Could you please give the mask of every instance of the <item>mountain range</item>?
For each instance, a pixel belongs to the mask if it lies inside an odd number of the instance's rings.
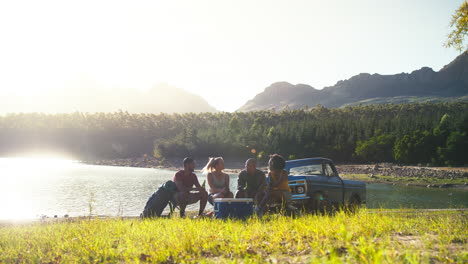
[[[361,73],[346,80],[338,81],[335,85],[318,90],[307,84],[293,84],[286,82],[275,82],[236,111],[276,110],[288,109],[299,109],[305,107],[313,107],[319,104],[331,108],[362,104],[391,103],[404,103],[430,101],[434,102],[441,101],[454,101],[459,100],[468,101],[468,51],[466,51],[437,72],[427,67],[408,73],[403,73],[392,75]]]
[[[277,82],[272,84],[241,107],[236,111],[243,111],[297,109],[319,105],[332,108],[365,104],[401,103],[424,102],[468,101],[468,50],[437,72],[427,67],[408,73],[389,75],[362,73],[320,90],[306,84],[293,84],[286,82]],[[83,112],[114,112],[120,110],[132,113],[159,113],[216,112],[218,111],[200,96],[166,84],[159,84],[146,91],[130,88],[107,88],[90,78],[80,78],[69,82],[61,88],[42,90],[20,94],[0,89],[0,114],[19,112],[67,113],[78,111]]]

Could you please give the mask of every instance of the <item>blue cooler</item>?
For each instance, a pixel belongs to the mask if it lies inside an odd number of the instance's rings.
[[[215,198],[214,201],[214,211],[215,217],[219,219],[234,218],[241,219],[245,219],[253,215],[253,199],[247,198]]]

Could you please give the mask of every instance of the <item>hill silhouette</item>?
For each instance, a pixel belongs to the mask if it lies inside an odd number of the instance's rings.
[[[294,85],[287,82],[278,82],[271,85],[236,111],[250,111],[272,109],[280,110],[285,108],[296,109],[306,106],[314,107],[318,104],[328,107],[338,107],[356,104],[389,103],[403,103],[427,101],[443,101],[468,100],[468,50],[437,72],[427,66],[409,73],[403,73],[392,75],[386,75],[363,73],[354,76],[347,80],[338,81],[335,85],[319,90],[307,84],[300,84]]]
[[[192,112],[196,113],[207,112],[218,112],[206,100],[199,96],[188,92],[182,89],[164,84],[157,85],[146,91],[142,91],[137,89],[123,88],[118,88],[112,89],[104,88],[86,79],[84,82],[74,82],[63,89],[48,90],[44,92],[38,92],[25,95],[20,95],[12,93],[0,93],[2,100],[0,107],[0,113],[23,112],[64,113],[77,112],[113,112],[121,110],[133,113],[183,113]]]

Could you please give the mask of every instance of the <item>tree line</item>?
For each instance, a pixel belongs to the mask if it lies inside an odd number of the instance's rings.
[[[227,158],[240,159],[255,157],[265,161],[270,153],[279,153],[290,159],[320,156],[332,158],[336,161],[361,163],[376,162],[395,162],[403,164],[420,164],[458,166],[468,164],[468,102],[456,102],[454,103],[432,103],[371,105],[330,109],[319,105],[313,108],[308,108],[278,112],[270,111],[223,113],[179,114],[131,114],[121,111],[113,113],[79,113],[63,114],[17,113],[0,116],[0,156],[7,156],[15,153],[46,150],[63,152],[82,160],[110,159],[140,157],[144,155],[153,156],[162,159],[190,156],[197,158],[205,158],[211,156],[223,156]]]

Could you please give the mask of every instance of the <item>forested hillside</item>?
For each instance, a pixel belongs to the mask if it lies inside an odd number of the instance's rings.
[[[0,155],[5,156],[36,150],[47,150],[64,152],[79,159],[87,160],[138,157],[146,154],[155,156],[162,159],[189,156],[200,158],[220,155],[234,160],[254,156],[265,160],[270,153],[279,153],[290,158],[296,158],[320,156],[328,157],[340,162],[396,162],[404,164],[461,165],[468,165],[468,102],[456,102],[456,103],[385,105],[373,105],[332,109],[319,106],[314,108],[279,112],[270,111],[225,113],[179,114],[130,114],[126,112],[86,114],[82,113],[49,115],[36,113],[28,114],[11,114],[0,117]]]

